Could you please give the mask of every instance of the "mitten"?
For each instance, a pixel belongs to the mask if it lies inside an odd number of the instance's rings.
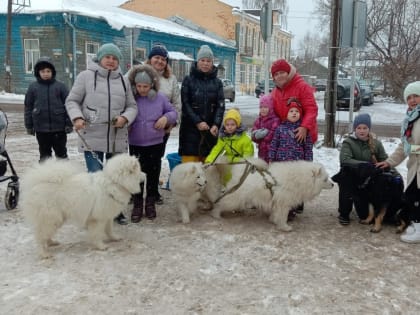
[[[264,128],[260,128],[262,129],[258,129],[253,132],[253,137],[254,135],[255,139],[259,140],[264,138],[268,133],[269,132],[268,129]]]
[[[35,133],[35,131],[32,127],[32,129],[26,129],[28,135],[33,135],[34,137]]]

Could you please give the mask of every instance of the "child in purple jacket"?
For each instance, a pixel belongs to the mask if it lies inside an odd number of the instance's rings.
[[[295,136],[295,132],[301,123],[302,111],[302,105],[295,99],[290,99],[287,104],[288,108],[287,120],[281,122],[275,131],[269,150],[269,162],[280,161],[287,161],[300,160],[313,161],[313,145],[310,134],[308,133],[304,142],[298,142]],[[296,213],[302,213],[304,207],[303,203],[289,211],[288,220],[292,220],[296,215]]]
[[[297,140],[295,136],[295,130],[300,126],[302,114],[302,106],[295,100],[291,100],[287,106],[289,107],[287,116],[287,120],[283,121],[276,129],[269,149],[269,162],[280,161],[285,161],[302,160],[313,161],[313,149],[312,151],[313,144],[310,135],[308,133],[304,142],[300,143]]]
[[[258,146],[258,157],[269,163],[269,158],[268,154],[272,139],[275,131],[280,122],[278,116],[274,113],[273,104],[273,100],[270,93],[269,95],[260,96],[260,109],[258,118],[255,121],[251,133],[251,138]]]
[[[159,77],[157,72],[149,65],[140,65],[135,67],[130,71],[129,76],[130,83],[132,84],[136,102],[138,107],[138,113],[136,118],[130,128],[128,136],[130,154],[137,157],[141,165],[142,171],[146,173],[146,197],[144,209],[145,215],[148,219],[154,219],[156,216],[155,202],[158,196],[159,177],[161,169],[161,158],[165,148],[164,136],[166,127],[176,124],[177,113],[165,95],[159,92]],[[144,183],[140,184],[141,192],[133,196],[133,200],[134,204],[131,217],[131,222],[138,223],[143,215],[143,203]]]

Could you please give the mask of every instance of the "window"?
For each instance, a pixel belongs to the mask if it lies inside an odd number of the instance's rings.
[[[99,43],[90,42],[86,42],[86,68],[88,64],[94,57],[96,57],[99,47]]]
[[[39,40],[37,39],[24,39],[25,62],[25,73],[33,73],[35,64],[36,62],[40,57],[39,44]]]
[[[135,51],[135,55],[134,59],[141,61],[145,61],[146,59],[146,49],[144,48],[136,48]]]

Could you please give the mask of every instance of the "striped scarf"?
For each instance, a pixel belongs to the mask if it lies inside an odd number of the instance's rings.
[[[401,129],[401,139],[404,146],[404,151],[406,156],[410,155],[411,146],[408,142],[408,140],[411,136],[413,126],[415,121],[420,118],[420,105],[417,105],[413,110],[409,110],[406,112],[406,116],[404,119]]]

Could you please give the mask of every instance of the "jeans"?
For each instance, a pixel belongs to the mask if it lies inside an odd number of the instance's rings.
[[[96,159],[94,156],[91,151],[84,151],[84,155],[86,164],[88,171],[89,172],[95,172],[101,170],[102,170],[103,166],[102,166],[104,159],[104,152],[96,151],[93,152],[96,154]],[[113,153],[105,153],[105,157],[107,160],[112,157]]]

